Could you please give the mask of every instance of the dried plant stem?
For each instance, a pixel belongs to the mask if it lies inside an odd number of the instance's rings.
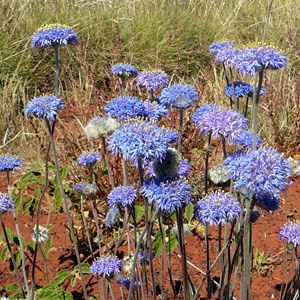
[[[104,154],[105,162],[108,174],[109,181],[112,188],[114,188],[114,180],[112,174],[111,166],[109,161],[108,156],[107,150],[105,137],[103,136],[101,136],[102,145]]]
[[[83,202],[84,198],[82,194],[80,198],[81,215],[84,226],[85,235],[86,235],[89,247],[90,252],[93,256],[93,252],[92,245],[90,237],[89,228],[88,228],[84,213],[84,206]]]
[[[55,72],[56,76],[55,77],[55,96],[58,97],[59,95],[59,88],[60,72],[59,55],[59,47],[56,43],[53,47],[55,55],[55,67],[56,65]]]

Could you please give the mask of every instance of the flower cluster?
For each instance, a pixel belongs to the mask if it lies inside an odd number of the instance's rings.
[[[145,182],[142,188],[142,193],[148,200],[150,204],[153,203],[161,210],[166,213],[171,213],[178,209],[185,207],[191,200],[191,188],[182,177],[178,179],[170,181],[164,181],[154,178],[155,179],[150,179]]]
[[[237,48],[233,47],[227,47],[222,49],[216,54],[215,61],[217,63],[222,63],[230,67],[233,67],[235,64],[235,60],[237,54],[241,51]]]
[[[281,227],[278,233],[279,237],[287,244],[291,244],[290,243],[295,247],[299,246],[300,244],[300,221],[290,221],[290,222]]]
[[[21,159],[17,157],[9,155],[5,155],[0,157],[0,172],[4,172],[18,170],[22,163]]]
[[[164,106],[155,101],[146,101],[142,104],[144,104],[144,115],[150,119],[155,121],[159,121],[162,117],[168,114],[168,109]]]
[[[253,132],[246,131],[242,133],[234,139],[234,144],[238,146],[242,146],[248,149],[253,149]],[[256,142],[256,147],[258,148],[261,146],[262,142],[261,136],[257,135]]]
[[[32,115],[36,117],[45,119],[49,121],[55,121],[58,110],[62,109],[64,105],[63,104],[61,99],[56,97],[57,96],[42,96],[44,97],[35,98],[30,102],[26,105],[26,111],[28,116]]]
[[[201,122],[201,118],[207,113],[213,111],[220,107],[216,104],[206,104],[196,109],[196,110],[192,117],[192,122],[197,125],[198,124]]]
[[[137,76],[138,72],[138,71],[133,65],[125,64],[118,64],[112,66],[111,70],[113,74],[119,77],[123,77],[128,78]]]
[[[169,79],[166,73],[162,71],[143,71],[138,75],[137,80],[137,85],[140,86],[145,87],[147,90],[149,92],[159,88],[162,88],[168,85],[169,81]]]
[[[98,192],[98,188],[96,184],[94,183],[90,184],[86,183],[80,183],[73,186],[73,191],[82,195],[87,195],[85,196],[96,194]]]
[[[236,44],[232,41],[220,41],[212,43],[209,47],[209,52],[216,55],[220,50],[230,47],[234,47],[235,45]]]
[[[4,193],[0,193],[0,213],[2,214],[6,212],[12,212],[14,208],[15,204],[13,200],[10,198],[8,194]]]
[[[89,138],[93,138],[96,139],[100,137],[101,136],[105,136],[110,134],[116,130],[116,129],[119,125],[118,121],[110,117],[106,116],[100,117],[101,116],[96,116],[90,120],[84,130],[85,135]]]
[[[172,106],[170,107],[175,107],[181,109],[185,109],[189,107],[193,104],[197,102],[199,99],[197,92],[193,86],[185,84],[175,84],[163,90],[159,99],[159,103],[166,106],[167,107]]]
[[[108,205],[112,207],[120,205],[124,207],[128,207],[132,205],[137,196],[137,190],[132,186],[118,186],[120,187],[116,187],[107,195],[108,201]]]
[[[228,84],[225,88],[225,92],[226,96],[230,98],[234,98],[234,94],[236,98],[239,98],[244,96],[248,96],[252,97],[254,90],[254,85],[249,84],[242,82],[234,82],[232,86],[232,84]],[[260,96],[261,96],[266,92],[266,88],[264,87],[263,86],[260,90]]]
[[[90,268],[91,273],[95,275],[101,276],[105,278],[110,278],[114,276],[120,274],[122,265],[121,260],[120,261],[117,257],[110,255],[106,256],[99,257],[96,261],[94,261]]]
[[[76,33],[70,27],[58,24],[50,24],[44,26],[37,30],[33,36],[32,35],[31,46],[34,48],[42,48],[51,46],[72,45],[78,45],[78,38]]]
[[[241,204],[229,193],[217,192],[213,192],[204,198],[198,201],[194,209],[194,214],[199,220],[202,224],[219,225],[224,225],[228,222],[232,221],[239,216],[242,210]]]
[[[90,152],[88,153],[84,153],[80,155],[77,159],[77,163],[80,165],[91,168],[95,163],[101,159],[101,157],[99,153],[97,152]]]

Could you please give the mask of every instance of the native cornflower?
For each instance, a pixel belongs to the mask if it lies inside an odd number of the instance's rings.
[[[119,208],[114,206],[114,207],[111,208],[106,215],[105,222],[105,226],[109,228],[113,226],[114,226],[114,225],[117,221],[119,214],[120,216]]]
[[[145,181],[142,187],[142,192],[143,196],[147,198],[150,204],[154,203],[154,205],[162,211],[166,213],[171,213],[178,209],[184,208],[187,204],[191,202],[191,188],[187,183],[184,178],[180,178],[173,180],[161,180],[156,178],[152,178]]]
[[[278,234],[281,239],[287,244],[292,244],[294,248],[300,245],[300,221],[298,220],[294,220],[296,221],[290,221],[280,228]]]
[[[119,125],[119,123],[117,120],[107,116],[102,116],[104,117],[98,116],[96,116],[90,120],[87,125],[84,129],[84,132],[87,137],[87,138],[91,138],[96,139],[102,136],[106,136],[109,135],[115,131]]]
[[[239,203],[237,199],[233,197],[230,193],[217,192],[213,192],[208,195],[202,199],[197,202],[194,209],[194,214],[197,219],[203,224],[209,224],[213,226],[218,225],[224,225],[228,222],[231,222],[241,214],[242,208],[241,204]]]
[[[101,159],[101,155],[97,152],[89,152],[87,153],[82,153],[77,159],[77,163],[80,165],[90,168],[92,168],[95,163]]]
[[[196,110],[192,117],[192,122],[197,125],[197,124],[201,122],[201,118],[207,113],[213,111],[220,107],[216,104],[206,104],[196,109]]]
[[[197,92],[193,86],[179,83],[166,88],[163,90],[159,99],[159,103],[166,106],[167,107],[175,107],[181,109],[185,109],[189,107],[195,103],[198,102],[199,98]]]
[[[238,178],[242,175],[240,174],[241,168],[241,161],[242,156],[247,155],[247,154],[248,153],[243,150],[239,150],[237,151],[232,153],[228,155],[224,161],[223,160],[222,164],[225,168],[228,180],[230,178]]]
[[[240,50],[238,48],[234,47],[227,47],[222,49],[216,54],[215,61],[217,63],[222,63],[228,66],[229,67],[233,67],[235,63],[236,56],[237,56]]]
[[[227,109],[218,108],[206,113],[201,116],[196,124],[198,128],[202,134],[207,135],[211,134],[212,138],[219,138],[223,137],[226,138],[229,144],[233,143],[237,136],[248,129],[248,122],[246,118],[242,115],[233,110]]]
[[[118,65],[113,65],[111,69],[112,73],[117,76],[120,77],[128,78],[137,76],[138,72],[138,71],[133,65],[127,64],[116,64]]]
[[[49,95],[51,96],[46,96],[35,98],[26,105],[26,111],[28,116],[32,116],[32,115],[36,117],[45,119],[49,121],[55,121],[58,111],[63,108],[63,104],[61,99],[55,96]]]
[[[127,290],[129,290],[131,281],[128,278],[123,276],[122,278],[118,280]],[[134,281],[133,286],[134,291],[136,289],[138,285],[137,281]]]
[[[8,194],[4,193],[0,193],[0,213],[2,214],[6,212],[12,212],[14,208],[15,204],[13,200],[12,200]]]
[[[77,35],[73,29],[67,26],[59,24],[50,24],[42,27],[37,30],[32,37],[31,44],[32,48],[42,48],[51,46],[74,45],[78,45],[78,39]]]
[[[5,172],[19,170],[19,167],[23,164],[21,159],[18,157],[10,155],[6,154],[8,155],[0,156],[0,172]]]
[[[137,190],[132,186],[119,186],[117,187],[116,187],[109,193],[107,197],[108,201],[108,205],[112,207],[117,206],[130,207],[133,203],[137,196]]]
[[[169,81],[168,75],[165,72],[161,71],[144,71],[140,73],[139,74],[137,78],[137,85],[146,88],[148,92],[152,91],[156,89],[162,88],[168,85]]]
[[[232,41],[220,41],[212,43],[209,47],[209,52],[216,55],[219,51],[225,48],[232,47],[236,46],[234,45],[236,44]]]
[[[38,228],[38,242],[41,243],[46,242],[49,238],[49,232],[48,228],[41,225],[39,225]],[[32,230],[33,230],[32,237],[32,241],[36,243],[37,227],[35,224]]]
[[[139,157],[143,158],[144,162],[148,163],[154,159],[162,159],[165,157],[169,144],[176,141],[177,137],[177,131],[160,128],[154,121],[149,121],[136,119],[125,123],[118,128],[110,137],[109,142],[109,150],[116,156],[121,155],[126,160],[130,159],[133,163],[137,162]]]
[[[117,275],[121,272],[122,263],[120,259],[119,260],[116,256],[110,255],[106,255],[108,256],[103,256],[94,261],[90,268],[91,273],[109,279]]]
[[[279,192],[286,190],[287,186],[290,182],[289,178],[291,171],[288,161],[282,155],[282,154],[271,148],[266,147],[262,147],[259,149],[250,151],[245,153],[239,152],[240,155],[235,154],[235,159],[226,159],[224,162],[227,167],[229,177],[234,180],[234,187],[248,196],[252,196],[257,197],[269,195],[270,197],[279,198]]]
[[[246,132],[242,132],[239,136],[238,135],[235,139],[233,143],[234,145],[238,146],[242,146],[248,149],[253,149],[253,132],[245,131]],[[258,135],[256,138],[256,146],[258,149],[261,145],[262,143],[262,138]]]
[[[94,183],[91,184],[87,183],[79,183],[73,186],[73,191],[79,194],[84,195],[86,196],[91,195],[97,194],[98,190],[98,188],[96,184]]]
[[[234,93],[236,98],[239,98],[244,96],[248,96],[252,97],[253,96],[254,88],[255,88],[254,85],[245,83],[243,82],[234,82],[232,86],[232,84],[228,84],[225,88],[225,92],[226,96],[230,98],[234,98]],[[266,92],[266,88],[265,87],[261,87],[260,92],[260,96],[261,96]]]
[[[279,198],[280,197],[267,194],[265,195],[261,194],[257,194],[255,198],[255,204],[264,210],[268,212],[270,211],[274,211],[278,209],[280,203]]]
[[[164,105],[160,105],[157,101],[152,101],[146,100],[148,101],[143,102],[144,108],[144,116],[150,119],[155,121],[159,121],[162,117],[168,114],[168,110]]]

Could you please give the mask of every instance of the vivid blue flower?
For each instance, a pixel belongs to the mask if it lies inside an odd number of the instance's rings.
[[[225,166],[227,172],[228,178],[238,178],[242,175],[240,175],[241,167],[241,161],[243,156],[248,154],[246,152],[242,150],[239,150],[235,152],[228,155],[226,159],[224,160],[222,164]]]
[[[225,88],[225,92],[226,96],[230,98],[234,98],[233,95],[234,94],[236,98],[239,98],[244,96],[248,96],[252,97],[254,90],[254,85],[249,84],[242,82],[234,82],[232,88],[232,84],[228,84]],[[264,87],[262,87],[260,91],[260,96],[264,94],[266,92],[266,88]]]
[[[0,172],[4,172],[18,170],[21,165],[23,164],[20,158],[14,156],[8,155],[3,155],[5,156],[0,156]]]
[[[110,136],[109,143],[109,150],[116,156],[120,155],[127,160],[130,159],[134,163],[138,162],[138,157],[142,157],[147,163],[155,159],[162,159],[166,154],[169,144],[177,140],[177,133],[173,130],[169,130],[161,128],[154,122],[136,119],[122,125]]]
[[[112,255],[109,255],[100,257],[95,261],[94,261],[90,268],[91,273],[95,275],[101,276],[105,278],[111,278],[117,275],[121,272],[122,263],[121,260],[116,257]]]
[[[133,65],[125,64],[116,64],[118,65],[113,65],[111,69],[112,73],[117,76],[122,77],[126,77],[128,78],[137,76],[138,72],[138,71]]]
[[[246,132],[242,132],[239,136],[237,136],[233,143],[235,145],[239,146],[243,146],[246,148],[251,149],[249,150],[253,149],[253,132],[245,131]],[[261,146],[262,142],[261,136],[257,135],[256,144],[257,148],[259,148]]]
[[[260,195],[262,194],[255,196],[255,204],[264,210],[269,212],[270,211],[274,211],[278,209],[279,207],[279,199],[277,196],[275,197],[271,195]]]
[[[78,45],[78,39],[77,35],[72,28],[63,25],[57,24],[50,24],[42,27],[38,29],[32,37],[31,44],[32,48],[41,48],[59,45],[57,46],[66,45]]]
[[[32,116],[32,115],[36,117],[45,119],[49,121],[54,121],[56,118],[58,111],[63,108],[63,104],[61,99],[56,97],[57,96],[42,96],[44,97],[35,98],[26,105],[26,112],[28,116]]]
[[[201,120],[202,116],[208,112],[210,112],[220,107],[216,104],[206,104],[196,109],[196,110],[192,117],[192,122],[197,125]]]
[[[144,71],[140,73],[139,74],[137,78],[137,85],[140,86],[145,87],[149,93],[152,89],[153,90],[167,86],[169,82],[169,79],[166,73],[162,71]]]
[[[117,218],[120,214],[118,207],[112,207],[108,212],[106,215],[105,222],[105,226],[109,228],[113,226],[114,226],[115,222],[116,224]]]
[[[215,60],[216,63],[222,63],[230,67],[233,67],[235,63],[236,56],[238,55],[240,51],[238,48],[232,47],[222,48],[216,55]]]
[[[120,120],[125,120],[145,115],[145,109],[143,104],[140,99],[136,97],[126,96],[121,96],[116,98],[115,98],[108,103],[104,108],[104,109],[108,115],[116,118]]]
[[[242,115],[233,110],[217,108],[209,112],[202,115],[200,119],[196,124],[201,133],[205,135],[211,134],[212,138],[219,138],[222,136],[226,138],[228,143],[231,144],[233,143],[237,136],[248,129],[248,122],[246,118]]]
[[[209,224],[213,226],[218,225],[224,225],[228,222],[231,222],[241,214],[242,208],[241,204],[229,193],[217,192],[213,192],[208,195],[202,199],[197,202],[194,209],[194,214],[197,219],[203,224]]]
[[[130,287],[130,279],[126,278],[127,277],[122,277],[120,280],[120,282],[128,291]],[[134,291],[136,289],[138,284],[136,283],[138,282],[134,281],[133,286]]]
[[[280,228],[278,234],[281,239],[287,244],[291,244],[295,247],[299,246],[300,244],[300,221],[296,220],[295,221],[291,221],[286,224]]]
[[[142,192],[143,196],[147,198],[150,204],[154,203],[156,207],[160,209],[166,213],[172,213],[177,209],[185,207],[189,203],[191,202],[191,189],[190,187],[183,178],[176,179],[171,181],[164,181],[154,178],[145,181],[142,187]]]
[[[6,212],[12,212],[14,208],[15,204],[13,200],[10,198],[8,194],[4,193],[0,193],[0,213],[2,214]]]
[[[132,205],[137,196],[137,190],[132,186],[117,186],[119,187],[115,187],[107,196],[108,200],[108,205],[112,207],[114,206],[118,206],[120,205],[124,207],[128,207]]]
[[[90,184],[86,183],[79,183],[73,186],[73,191],[80,194],[88,196],[89,195],[96,194],[98,192],[98,188],[96,184],[94,183]]]
[[[159,121],[162,117],[168,114],[168,109],[164,106],[155,101],[146,101],[143,103],[144,107],[144,115],[150,119],[155,121]]]
[[[216,55],[219,51],[225,48],[231,47],[235,47],[235,43],[232,41],[220,41],[212,43],[209,47],[209,52]]]
[[[97,152],[90,152],[88,153],[84,153],[80,155],[77,159],[77,163],[80,165],[91,168],[95,163],[101,159],[101,157],[99,153]]]
[[[185,84],[176,84],[166,88],[163,90],[159,99],[159,103],[166,106],[167,107],[172,106],[170,107],[175,107],[181,109],[185,109],[189,107],[193,104],[197,102],[198,102],[199,98],[197,92],[193,86]]]

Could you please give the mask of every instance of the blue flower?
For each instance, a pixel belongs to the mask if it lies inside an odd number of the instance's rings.
[[[168,85],[169,81],[169,79],[166,73],[162,71],[143,71],[138,75],[137,80],[137,86],[141,86],[146,88],[148,92],[155,89],[162,88]]]
[[[229,47],[221,49],[216,55],[215,60],[216,63],[222,63],[230,67],[233,67],[235,63],[236,56],[239,54],[240,51],[241,50],[234,47]]]
[[[90,184],[86,183],[79,183],[73,186],[73,191],[80,194],[88,196],[89,195],[96,194],[98,192],[98,188],[96,184],[94,183]]]
[[[277,196],[275,197],[271,195],[264,195],[260,194],[255,197],[255,204],[264,210],[269,212],[270,211],[274,211],[278,209],[279,207],[279,199]]]
[[[220,50],[230,47],[235,47],[235,43],[232,41],[220,41],[212,43],[209,47],[209,52],[216,55]]]
[[[91,266],[90,269],[91,273],[95,275],[101,276],[105,278],[111,278],[119,274],[121,271],[122,264],[120,260],[116,257],[112,255],[106,255],[108,256],[103,256],[98,258]]]
[[[120,187],[116,187],[107,195],[108,201],[108,205],[112,207],[120,205],[124,207],[128,207],[132,205],[137,196],[137,190],[132,186],[118,186]]]
[[[115,222],[116,223],[118,215],[120,214],[118,207],[112,207],[108,212],[106,215],[105,222],[105,226],[109,228],[113,226],[114,226]]]
[[[10,198],[8,194],[4,193],[0,193],[0,213],[2,214],[6,212],[12,212],[14,208],[15,204],[13,200]]]
[[[146,180],[142,187],[142,192],[143,196],[147,198],[150,204],[155,203],[156,207],[160,209],[166,213],[172,213],[177,209],[185,207],[191,200],[191,189],[190,187],[183,178],[176,179],[171,181],[166,180],[164,181],[154,178],[152,179]]]
[[[135,163],[138,161],[138,157],[142,157],[146,162],[150,162],[156,158],[161,160],[165,157],[169,144],[177,140],[177,133],[172,130],[169,130],[161,128],[155,123],[137,119],[122,125],[110,136],[109,143],[109,150],[116,156],[120,155],[127,160],[129,159]]]
[[[23,164],[20,158],[13,156],[9,155],[5,155],[0,157],[0,172],[4,172],[18,170],[21,165]]]
[[[249,84],[242,82],[234,82],[232,87],[232,84],[228,84],[225,88],[225,92],[226,96],[230,98],[234,98],[233,95],[233,91],[234,93],[236,98],[239,98],[244,96],[248,96],[252,97],[254,90],[254,85]],[[262,87],[260,91],[260,96],[264,94],[266,92],[266,88],[264,87]]]
[[[235,152],[227,156],[227,157],[223,162],[222,164],[225,166],[227,172],[228,178],[238,178],[242,175],[240,175],[241,167],[241,161],[243,156],[248,154],[246,152],[242,150],[239,150]]]
[[[253,132],[245,131],[246,132],[242,132],[239,136],[236,137],[234,141],[234,145],[241,146],[243,146],[251,150],[253,149]],[[261,146],[262,142],[261,136],[257,135],[256,141],[256,145],[258,149]]]
[[[120,282],[128,291],[130,287],[130,279],[126,278],[127,277],[122,277],[120,280]],[[136,283],[138,282],[134,281],[133,286],[134,291],[136,289],[138,284]]]
[[[122,77],[126,77],[128,78],[137,76],[138,72],[136,68],[132,65],[126,64],[116,64],[118,65],[113,65],[111,69],[112,73],[117,76]]]
[[[197,92],[193,86],[185,84],[175,84],[163,90],[159,99],[159,103],[166,106],[167,107],[172,106],[181,109],[185,109],[189,107],[193,104],[197,102],[199,99]]]
[[[286,224],[280,228],[278,234],[281,239],[287,244],[291,244],[295,247],[299,246],[300,244],[300,221],[296,220],[297,221],[291,221]]]
[[[77,159],[77,163],[80,165],[91,168],[95,163],[101,159],[101,157],[99,153],[97,152],[90,152],[88,153],[84,153],[80,155]]]
[[[207,113],[203,114],[196,124],[201,133],[205,135],[211,134],[212,138],[219,138],[222,136],[226,138],[229,144],[233,143],[237,136],[248,129],[248,122],[246,118],[242,115],[233,110],[217,108]]]
[[[32,115],[36,117],[45,119],[49,121],[54,121],[56,118],[58,110],[62,109],[64,105],[63,104],[61,99],[54,96],[42,96],[44,97],[35,98],[30,102],[26,105],[26,111],[28,116]]]
[[[208,112],[210,112],[220,107],[216,104],[206,104],[196,109],[196,110],[192,117],[192,122],[197,125],[201,120],[202,116]]]
[[[78,38],[76,33],[70,27],[58,24],[50,24],[42,27],[38,29],[32,37],[31,44],[32,48],[41,48],[59,45],[57,46],[66,45],[78,45]]]
[[[116,98],[115,98],[108,103],[104,108],[107,114],[120,120],[125,120],[136,117],[143,116],[145,115],[145,111],[144,106],[140,99],[136,97],[126,96],[125,97],[121,96]]]
[[[146,101],[143,103],[144,107],[144,115],[150,119],[155,121],[159,121],[162,117],[168,114],[168,109],[164,106],[155,101]]]
[[[213,192],[204,198],[198,201],[194,209],[194,213],[196,218],[203,224],[209,224],[213,226],[216,225],[224,225],[228,222],[231,222],[241,214],[242,208],[241,204],[229,193],[217,192]]]

